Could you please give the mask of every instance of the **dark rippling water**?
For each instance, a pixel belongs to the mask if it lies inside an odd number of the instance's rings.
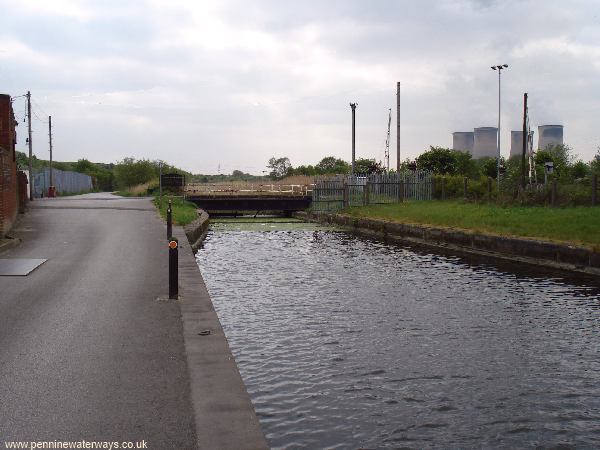
[[[591,280],[566,280],[555,274],[527,273],[527,266],[500,268],[358,238],[339,232],[299,227],[281,231],[248,230],[236,231],[216,225],[196,257],[268,441],[273,448],[539,448],[600,448],[600,291]]]

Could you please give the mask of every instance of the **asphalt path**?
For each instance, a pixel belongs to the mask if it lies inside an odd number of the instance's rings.
[[[174,302],[161,301],[168,293],[166,229],[148,199],[125,199],[106,194],[89,194],[77,197],[35,200],[12,234],[24,239],[21,245],[0,254],[0,258],[45,258],[49,260],[25,277],[0,277],[0,447],[7,441],[146,441],[151,449],[196,449],[196,436],[179,306]]]

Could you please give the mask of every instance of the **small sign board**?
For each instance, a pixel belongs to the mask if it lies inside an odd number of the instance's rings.
[[[181,174],[174,173],[161,174],[161,184],[163,188],[183,188],[185,185],[185,176]]]
[[[178,242],[174,240],[170,241],[169,242],[169,248],[172,249],[176,249],[178,245]]]

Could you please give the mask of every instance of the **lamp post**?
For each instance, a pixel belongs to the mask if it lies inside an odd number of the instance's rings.
[[[497,147],[497,173],[498,195],[500,192],[500,145],[501,123],[501,71],[509,67],[506,63],[501,65],[491,66],[491,70],[498,71],[498,124]]]

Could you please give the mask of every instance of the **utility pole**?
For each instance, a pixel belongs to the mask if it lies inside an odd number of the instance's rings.
[[[49,165],[50,178],[49,187],[50,185],[49,192],[51,189],[54,185],[53,180],[53,171],[52,167],[53,157],[52,131],[52,125],[51,116],[48,117],[49,121],[49,150],[50,154]]]
[[[33,201],[33,167],[32,142],[31,119],[31,95],[29,90],[26,95],[27,99],[27,106],[28,128],[28,138],[29,160],[29,197],[30,201]]]
[[[352,174],[356,173],[355,172],[355,110],[357,106],[357,103],[350,103],[350,106],[352,110]]]
[[[397,135],[397,141],[396,145],[397,149],[397,172],[400,172],[401,161],[400,142],[400,91],[401,83],[397,81],[397,117],[396,121]]]
[[[529,136],[527,124],[528,109],[527,104],[528,98],[528,94],[524,92],[524,99],[523,122],[523,141],[522,145],[521,172],[521,185],[524,190],[526,185],[525,179],[526,177],[526,171],[525,167],[526,163],[526,152]]]

